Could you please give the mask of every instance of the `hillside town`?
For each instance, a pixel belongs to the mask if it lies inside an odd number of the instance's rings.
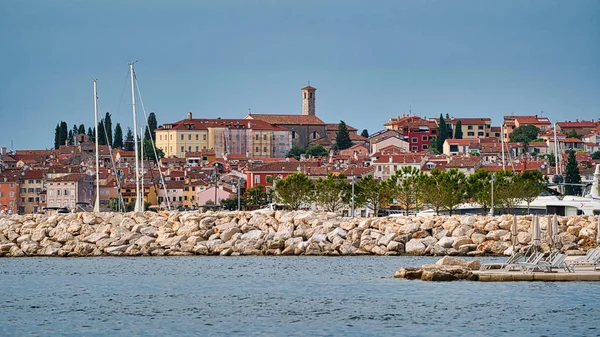
[[[324,121],[317,116],[316,89],[310,85],[301,89],[302,103],[300,114],[248,114],[237,119],[195,117],[191,111],[183,119],[162,124],[152,131],[156,150],[164,156],[157,161],[148,156],[142,161],[141,170],[144,203],[148,209],[208,209],[223,206],[224,201],[245,195],[246,191],[257,187],[269,192],[278,181],[300,171],[313,180],[332,175],[355,181],[367,176],[380,180],[387,179],[404,167],[413,167],[426,174],[435,169],[455,169],[469,176],[479,170],[494,172],[505,170],[520,173],[530,170],[538,171],[551,183],[565,169],[568,153],[574,151],[582,180],[591,180],[595,164],[600,162],[600,121],[571,120],[553,121],[541,115],[507,115],[496,125],[489,117],[467,118],[445,115],[428,117],[415,115],[411,112],[391,117],[383,123],[382,129],[370,134],[359,125],[348,126],[342,121]],[[0,212],[31,214],[59,208],[75,211],[88,210],[99,193],[101,210],[130,209],[135,200],[135,152],[123,147],[99,146],[99,191],[96,190],[95,140],[83,131],[51,150],[40,149],[8,151],[6,147],[0,147]],[[522,130],[535,130],[535,135],[524,139]]]

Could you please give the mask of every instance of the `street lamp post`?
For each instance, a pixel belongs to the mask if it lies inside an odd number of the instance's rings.
[[[215,163],[215,172],[214,176],[215,180],[215,192],[214,203],[215,211],[217,208],[217,193],[218,185],[217,168],[217,163]]]
[[[238,199],[237,201],[238,201],[237,209],[239,212],[241,208],[240,197],[240,185],[241,179],[242,178],[238,177],[237,195]]]
[[[496,174],[494,173],[491,178],[491,206],[490,215],[493,216],[494,216],[494,183],[496,179]]]

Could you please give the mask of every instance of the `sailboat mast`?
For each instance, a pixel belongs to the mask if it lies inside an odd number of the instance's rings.
[[[140,181],[141,187],[141,195],[143,201],[144,195],[144,153],[143,136],[140,137],[142,137],[140,142],[141,154],[141,183]],[[140,135],[143,135],[144,133],[144,127],[140,128]]]
[[[504,124],[502,124],[501,127],[501,142],[502,164],[502,168],[504,172],[505,170],[505,159],[504,138]]]
[[[134,135],[135,164],[136,188],[136,199],[134,211],[137,212],[141,212],[140,188],[139,165],[138,148],[137,123],[135,97],[134,71],[133,63],[129,63],[130,71],[131,82],[132,102],[133,125]]]
[[[99,133],[98,128],[98,119],[97,84],[97,80],[93,79],[94,103],[95,137],[95,154],[96,176],[96,191],[94,208],[94,212],[100,212],[100,199],[99,176],[99,141],[98,137]]]

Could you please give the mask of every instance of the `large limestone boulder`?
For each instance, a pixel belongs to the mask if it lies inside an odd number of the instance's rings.
[[[405,246],[405,250],[406,254],[411,255],[422,255],[424,254],[427,247],[423,244],[421,239],[411,239],[411,240],[407,242]]]
[[[241,233],[241,229],[237,227],[227,227],[229,228],[225,228],[219,235],[220,239],[224,241],[225,242],[229,241],[233,236],[233,235],[237,233]]]
[[[263,238],[264,232],[260,230],[252,230],[242,235],[241,239],[244,240],[255,240]]]
[[[98,242],[98,241],[109,237],[109,235],[103,232],[99,232],[101,233],[96,233],[92,234],[85,238],[85,242],[86,241],[90,243],[94,243]],[[60,242],[61,241],[57,239],[57,241],[58,241]]]
[[[469,237],[465,236],[461,237],[459,237],[455,238],[453,243],[452,244],[452,248],[457,249],[464,245],[473,244],[473,242]]]
[[[531,241],[532,237],[530,233],[526,232],[519,232],[517,235],[517,240],[519,244],[524,245],[528,245]]]
[[[466,261],[461,259],[455,258],[448,256],[444,256],[444,257],[436,262],[436,265],[449,266],[458,266],[469,269],[470,270],[479,270],[481,265],[480,261],[478,260]]]
[[[450,237],[443,237],[438,241],[436,245],[437,245],[444,248],[453,248],[454,238]]]

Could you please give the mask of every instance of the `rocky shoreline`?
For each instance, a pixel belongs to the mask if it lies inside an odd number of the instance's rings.
[[[510,230],[513,216],[464,216],[353,218],[345,218],[333,213],[302,211],[287,212],[283,211],[232,212],[114,213],[86,213],[43,215],[0,215],[0,257],[41,256],[81,257],[86,256],[167,256],[212,255],[230,256],[245,255],[323,255],[334,256],[357,255],[409,255],[456,256],[511,255]],[[574,217],[559,217],[559,232],[563,250],[571,254],[582,254],[595,245],[597,216],[578,216]],[[518,216],[518,249],[526,249],[531,243],[531,216]],[[549,247],[545,242],[545,231],[549,217],[541,217],[542,249],[548,251]]]

